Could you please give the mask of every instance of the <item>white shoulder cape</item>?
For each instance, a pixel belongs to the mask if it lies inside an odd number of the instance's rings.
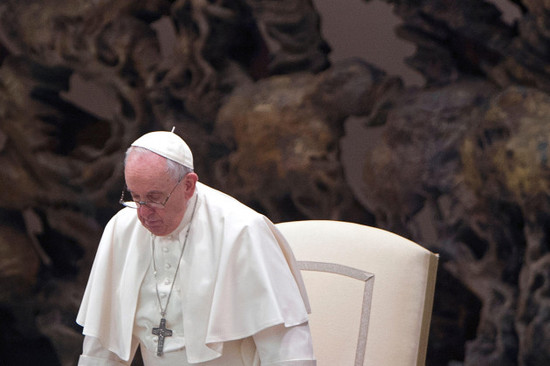
[[[182,311],[188,359],[190,363],[205,362],[221,356],[224,342],[248,337],[267,327],[284,323],[287,327],[307,322],[310,309],[304,285],[293,255],[285,239],[268,219],[230,197],[201,183],[197,183],[197,206],[179,274],[182,284]],[[77,323],[83,326],[83,334],[98,338],[102,345],[124,360],[129,360],[133,328],[139,289],[151,260],[150,252],[151,234],[140,224],[135,210],[127,208],[118,212],[107,225],[102,236],[77,318]]]

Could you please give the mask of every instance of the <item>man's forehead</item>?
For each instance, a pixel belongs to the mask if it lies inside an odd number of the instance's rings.
[[[151,163],[155,162],[161,164],[166,164],[166,158],[156,153],[146,149],[140,148],[142,149],[134,149],[129,150],[127,159],[127,163],[133,162],[150,161]]]
[[[146,175],[149,174],[155,174],[161,176],[167,174],[167,159],[155,153],[145,150],[140,151],[131,151],[126,159],[125,170],[126,175],[128,172],[133,173]]]
[[[125,170],[125,183],[129,191],[150,192],[162,192],[169,188],[170,185],[174,183],[174,180],[168,172],[164,169],[159,169],[161,170],[136,167],[135,169],[130,166]]]

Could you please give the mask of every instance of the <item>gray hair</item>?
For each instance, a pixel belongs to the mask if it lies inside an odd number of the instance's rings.
[[[166,171],[174,180],[178,181],[182,180],[185,176],[194,170],[170,159],[166,159]],[[125,156],[124,162],[124,166],[126,166],[127,160],[130,153],[140,154],[153,153],[153,152],[147,149],[141,147],[135,146],[130,146],[127,150]]]

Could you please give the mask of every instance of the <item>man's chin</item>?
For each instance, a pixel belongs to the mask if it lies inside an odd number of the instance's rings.
[[[149,223],[146,222],[142,223],[145,228],[153,234],[157,236],[162,236],[166,235],[165,231],[166,231],[164,226],[162,224],[153,222],[154,223]]]

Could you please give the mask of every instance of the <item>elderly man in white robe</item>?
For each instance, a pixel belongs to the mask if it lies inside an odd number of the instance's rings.
[[[193,170],[193,156],[187,144],[173,132],[156,131],[138,138],[127,151],[125,165],[126,190],[120,201],[125,207],[109,221],[102,236],[77,318],[85,336],[79,365],[130,365],[139,346],[145,366],[167,365],[242,366],[256,365],[307,366],[316,365],[308,322],[309,305],[302,280],[290,248],[271,221],[225,194],[198,182],[198,176]]]

